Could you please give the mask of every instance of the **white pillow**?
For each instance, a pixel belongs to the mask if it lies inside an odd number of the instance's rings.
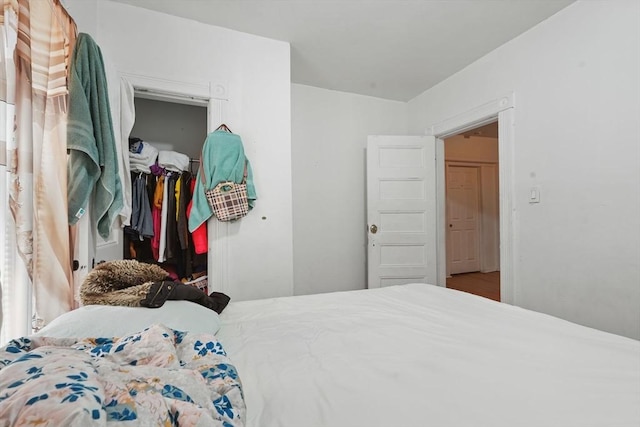
[[[138,332],[155,323],[160,323],[178,331],[215,334],[220,329],[220,322],[219,315],[214,311],[192,302],[183,300],[166,301],[162,307],[156,308],[97,305],[87,305],[61,315],[33,335],[63,338],[68,337],[120,337]]]

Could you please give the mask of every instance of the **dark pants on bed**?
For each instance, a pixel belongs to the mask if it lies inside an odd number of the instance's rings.
[[[217,292],[213,292],[208,295],[202,291],[195,287],[174,281],[164,281],[153,283],[150,291],[145,298],[141,302],[142,306],[150,308],[157,308],[162,306],[166,300],[185,300],[195,302],[220,314],[230,301],[230,297],[222,293]]]

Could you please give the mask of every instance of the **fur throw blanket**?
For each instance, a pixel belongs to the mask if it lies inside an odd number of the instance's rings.
[[[81,304],[86,305],[112,305],[137,307],[148,295],[154,283],[168,280],[169,274],[159,266],[140,262],[135,260],[117,260],[98,264],[86,277],[79,290]]]

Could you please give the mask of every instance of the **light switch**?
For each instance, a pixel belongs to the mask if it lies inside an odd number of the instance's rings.
[[[529,203],[539,203],[540,201],[540,188],[535,186],[530,188],[529,199]]]

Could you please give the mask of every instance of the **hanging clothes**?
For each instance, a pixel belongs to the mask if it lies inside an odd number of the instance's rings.
[[[160,242],[161,232],[162,214],[162,210],[164,191],[164,181],[165,177],[161,175],[158,178],[155,188],[152,209],[152,215],[154,234],[151,242],[151,246],[154,259],[157,262],[160,258]]]
[[[177,233],[177,220],[176,222],[177,207],[175,195],[175,191],[177,180],[180,175],[173,173],[168,177],[167,194],[167,201],[166,199],[167,207],[167,215],[165,233],[166,237],[165,256],[165,261],[171,261],[175,263],[176,259],[179,255],[179,245]]]
[[[105,240],[109,237],[113,223],[123,207],[122,185],[118,173],[118,161],[103,59],[100,49],[90,35],[80,33],[74,50],[69,81],[69,93],[70,101],[67,134],[67,148],[69,152],[69,159],[67,163],[68,177],[68,214],[69,224],[73,225],[82,217],[91,200],[91,224]]]
[[[177,212],[176,221],[178,238],[182,255],[182,265],[184,265],[184,272],[183,277],[188,277],[192,275],[193,271],[193,262],[191,237],[188,228],[188,220],[186,212],[187,206],[191,198],[190,186],[192,178],[190,171],[184,171],[176,185]]]
[[[9,207],[13,221],[16,247],[6,249],[16,253],[24,263],[34,291],[36,317],[47,322],[74,307],[69,232],[66,218],[59,213],[67,211],[66,187],[67,183],[65,164],[67,159],[65,135],[68,103],[66,80],[71,54],[76,42],[76,24],[58,1],[0,0],[0,31],[3,35],[2,52],[2,66],[6,67],[0,90],[0,102],[15,103],[15,109],[2,121],[7,128],[0,129],[0,134],[9,136],[6,141],[6,155],[9,186],[8,199],[0,203],[3,209]],[[2,271],[15,270],[15,265],[1,265]],[[28,287],[28,283],[18,282],[4,285]],[[27,323],[27,319],[18,319],[23,325]]]
[[[192,196],[191,188],[195,183],[190,171],[185,171],[180,174],[172,172],[167,173],[161,168],[162,174],[157,177],[152,174],[131,173],[133,201],[132,224],[124,228],[124,258],[160,265],[175,277],[174,279],[188,282],[197,276],[206,275],[207,267],[206,249],[207,251],[206,224],[202,225],[196,233],[198,244],[194,244],[194,237],[188,230],[188,217],[187,212]],[[162,225],[162,212],[166,208],[166,223]],[[161,241],[164,249],[162,257],[160,252]],[[196,255],[196,248],[203,253]],[[166,202],[164,198],[165,190],[167,194]]]
[[[250,210],[254,207],[257,196],[253,180],[253,174],[251,166],[245,155],[242,141],[239,135],[221,130],[216,130],[208,135],[203,146],[201,162],[194,190],[193,203],[189,220],[189,230],[193,232],[214,214],[205,196],[205,191],[213,188],[222,181],[232,181],[239,183],[243,181],[246,163],[247,175],[246,181],[247,189],[247,194]]]
[[[152,214],[148,196],[146,176],[138,173],[132,184],[132,203],[131,226],[125,227],[125,231],[131,234],[139,240],[152,237],[154,235]]]
[[[186,171],[181,176],[176,186],[176,195],[178,207],[176,219],[177,223],[177,232],[180,244],[180,248],[186,251],[189,247],[189,242],[188,219],[186,213],[187,206],[191,198],[191,192],[190,188],[192,179],[190,172]]]
[[[159,249],[158,258],[158,262],[163,263],[166,259],[166,235],[168,212],[168,191],[170,183],[169,182],[170,173],[165,177],[164,182],[162,200],[161,213],[160,234]]]
[[[135,113],[131,116],[131,111],[134,107],[133,86],[129,89],[126,84],[126,80],[120,78],[119,73],[114,63],[107,57],[103,57],[108,87],[111,111],[114,133],[116,152],[118,163],[118,175],[121,182],[122,192],[123,206],[118,216],[118,220],[120,227],[130,226],[132,206],[132,190],[128,151],[128,138],[134,123]]]
[[[194,248],[194,253],[197,255],[204,254],[208,252],[208,239],[207,222],[203,221],[196,229],[191,232],[192,239]],[[195,193],[196,182],[199,181],[197,178],[191,179],[190,187],[192,195],[192,200],[187,204],[186,214],[189,222],[191,221],[191,217],[193,208],[193,200]]]
[[[207,255],[196,254],[193,236],[189,233],[187,209],[192,199],[194,180],[189,166],[194,161],[185,154],[170,150],[157,150],[151,144],[136,136],[129,136],[129,158],[133,183],[132,193],[134,206],[131,219],[131,227],[126,228],[124,258],[161,265],[176,280],[188,281],[193,279],[193,274],[206,274],[207,266]],[[136,233],[140,219],[137,206],[145,206],[140,200],[142,186],[138,181],[142,176],[146,177],[146,192],[150,205],[152,231],[149,235]],[[206,224],[199,227],[200,233],[198,249],[205,248],[200,252],[205,253],[207,249]],[[134,174],[133,170],[142,170]]]
[[[151,245],[154,236],[153,219],[151,207],[153,204],[153,193],[155,189],[156,176],[149,174],[131,173],[132,190],[131,190],[133,197],[131,225],[124,227],[124,250],[123,257],[126,259],[135,259],[142,262],[149,263],[154,263],[158,260],[154,257]]]

